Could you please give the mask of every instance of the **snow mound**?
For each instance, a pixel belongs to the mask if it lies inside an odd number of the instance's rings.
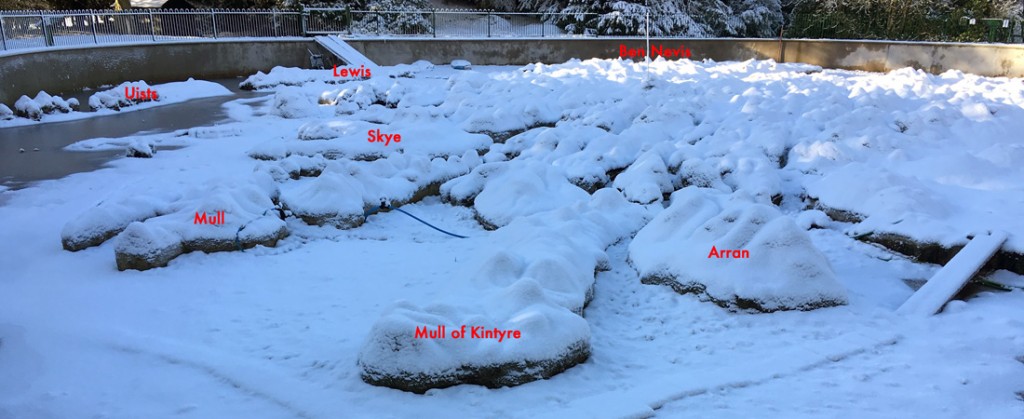
[[[176,103],[197,98],[229,95],[233,94],[227,88],[215,82],[190,79],[185,81],[161,84],[152,86],[143,81],[126,82],[110,89],[98,92],[90,96],[88,103],[91,108],[95,110],[107,109],[119,111],[126,107],[145,108],[161,104]],[[150,90],[155,93],[155,97],[141,97],[141,93]],[[129,94],[134,97],[128,99]]]
[[[139,158],[152,158],[157,151],[155,144],[151,141],[140,139],[135,139],[126,146],[126,157]]]
[[[363,224],[364,204],[363,196],[365,192],[363,186],[349,174],[330,170],[323,172],[313,180],[282,194],[283,205],[308,224],[321,226],[330,225],[340,228],[353,228]]]
[[[159,226],[147,225],[141,222],[132,222],[118,237],[115,247],[115,255],[117,267],[121,271],[129,269],[144,270],[156,267],[162,267],[167,265],[169,261],[180,255],[184,252],[180,238],[174,233]]]
[[[649,151],[641,156],[622,173],[616,177],[613,186],[623,192],[627,199],[633,202],[644,204],[659,202],[663,199],[664,194],[671,193],[674,189],[672,178],[664,161],[657,152]]]
[[[606,247],[636,230],[646,219],[643,209],[626,201],[617,191],[606,189],[597,192],[587,201],[574,203],[549,211],[522,218],[491,234],[474,264],[475,269],[453,280],[458,289],[479,291],[461,294],[467,298],[455,304],[437,304],[421,307],[408,303],[400,303],[387,310],[374,325],[358,357],[363,380],[369,383],[420,393],[430,389],[470,383],[494,388],[517,385],[549,377],[586,360],[590,353],[590,331],[588,323],[580,315],[591,297],[595,271],[607,265]],[[482,330],[501,330],[493,338]],[[461,338],[450,333],[463,330],[467,333]],[[427,331],[435,331],[433,338]]]
[[[408,85],[400,81],[391,81],[387,79],[371,79],[345,84],[340,90],[331,90],[322,92],[320,96],[320,103],[334,106],[336,115],[350,115],[362,110],[367,110],[377,105],[393,108],[397,106],[403,96],[409,89]]]
[[[289,233],[274,202],[278,191],[265,182],[247,184],[217,184],[207,187],[189,190],[179,199],[170,204],[170,212],[132,225],[141,224],[142,228],[128,234],[128,230],[119,235],[115,256],[119,270],[133,269],[143,270],[164,266],[172,259],[180,254],[196,251],[211,252],[241,250],[259,245],[272,247]]]
[[[669,285],[679,293],[697,293],[726,308],[769,312],[781,310],[807,310],[844,304],[847,300],[845,289],[838,283],[827,259],[812,244],[807,233],[773,207],[689,186],[673,194],[671,205],[637,233],[629,248],[630,261],[637,268],[644,283]]]
[[[265,89],[280,86],[300,86],[307,83],[316,82],[332,82],[333,75],[331,74],[331,70],[307,70],[296,68],[275,66],[269,73],[264,73],[260,71],[240,83],[239,87],[246,90],[254,90]]]
[[[275,203],[278,198],[278,190],[271,179],[257,173],[249,183],[223,182],[201,187],[191,187],[183,192],[170,191],[126,192],[102,202],[67,223],[62,232],[62,242],[66,250],[74,251],[101,244],[112,237],[118,237],[115,247],[115,259],[120,270],[135,269],[142,270],[162,266],[181,253],[196,251],[208,252],[238,250],[258,245],[273,246],[289,233]]]
[[[480,161],[475,152],[468,151],[461,157],[435,158],[413,155],[393,154],[384,159],[369,161],[338,160],[331,162],[319,155],[310,158],[294,155],[279,161],[275,169],[266,169],[272,173],[281,173],[277,177],[279,181],[298,179],[283,186],[282,199],[283,205],[308,224],[321,226],[328,225],[344,229],[356,227],[364,223],[364,213],[384,200],[393,205],[402,205],[418,201],[427,196],[438,194],[438,189],[443,182],[469,172]]]
[[[136,194],[106,200],[89,209],[65,224],[61,233],[63,249],[71,251],[76,251],[99,245],[118,234],[133,222],[144,220],[170,211],[168,203],[173,197],[166,194],[153,195],[145,194]]]
[[[35,120],[40,120],[44,114],[63,113],[68,113],[74,111],[79,105],[78,100],[73,98],[69,100],[65,100],[58,96],[52,96],[44,91],[40,91],[34,99],[24,95],[19,98],[15,103],[14,115]],[[4,118],[11,110],[5,106],[6,112],[0,108],[0,118],[7,119],[11,119],[8,117]]]
[[[248,153],[251,157],[263,160],[277,160],[291,155],[314,156],[318,154],[330,159],[375,160],[398,154],[432,157],[443,157],[463,155],[467,150],[486,150],[492,141],[485,135],[468,133],[441,119],[430,124],[416,123],[404,118],[387,125],[358,121],[334,119],[309,122],[299,127],[295,140],[272,140],[257,145]],[[410,114],[407,118],[414,119],[415,115]]]
[[[318,112],[318,106],[306,94],[303,90],[297,87],[283,87],[275,92],[272,100],[271,109],[271,114],[280,116],[289,119],[295,119],[316,116]]]
[[[15,118],[15,113],[8,106],[4,104],[0,104],[0,120],[9,120]]]
[[[98,92],[90,96],[88,103],[93,110],[106,109],[119,110],[125,107],[133,106],[140,103],[163,100],[163,97],[158,93],[157,98],[146,98],[136,97],[128,98],[128,93],[136,89],[140,91],[152,90],[152,87],[143,81],[125,82],[109,90]]]
[[[479,193],[474,199],[473,207],[477,214],[479,220],[487,226],[495,228],[507,225],[516,218],[571,205],[578,202],[586,202],[589,198],[587,192],[570,183],[559,169],[537,162],[507,162],[510,167],[492,176],[483,177],[478,171],[464,179],[460,178],[456,182],[482,182]]]
[[[34,120],[40,120],[43,114],[42,107],[36,102],[27,96],[23,95],[15,102],[15,114],[20,117],[33,119]]]

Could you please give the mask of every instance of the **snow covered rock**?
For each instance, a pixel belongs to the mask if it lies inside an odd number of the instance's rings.
[[[249,156],[262,160],[277,160],[292,155],[313,156],[320,155],[328,159],[376,160],[400,154],[432,158],[437,157],[446,158],[465,154],[469,150],[486,150],[491,143],[490,138],[485,135],[468,133],[441,119],[428,123],[423,123],[411,116],[409,120],[400,120],[388,125],[341,119],[317,120],[301,125],[297,131],[296,140],[271,140],[257,145],[249,151]],[[402,130],[395,130],[394,126],[402,126]]]
[[[273,172],[281,172],[277,177],[284,181],[283,173],[289,173],[288,178],[297,180],[283,185],[282,201],[285,206],[307,223],[313,225],[330,225],[344,229],[356,227],[363,223],[365,211],[379,204],[382,199],[395,205],[403,205],[421,200],[426,197],[438,195],[440,186],[443,182],[466,173],[480,162],[474,151],[467,151],[462,157],[456,156],[430,158],[420,155],[392,154],[387,157],[371,161],[336,160],[331,162],[318,155],[311,158],[294,155],[279,161],[276,169],[264,169]]]
[[[275,247],[278,241],[288,236],[288,230],[277,209],[269,208],[260,213],[241,211],[224,211],[225,215],[230,213],[236,222],[213,228],[206,226],[179,226],[177,231],[180,236],[185,252],[200,251],[208,253],[226,251],[232,251],[246,249],[258,246]],[[234,229],[230,226],[239,226]]]
[[[169,211],[166,196],[150,196],[146,194],[138,194],[134,196],[129,196],[107,200],[89,209],[65,224],[61,233],[63,249],[71,251],[76,251],[101,244],[107,240],[117,235],[133,222],[140,221],[160,215]]]
[[[264,173],[258,173],[250,183],[231,181],[191,188],[183,192],[166,189],[124,192],[95,206],[67,223],[62,230],[62,243],[65,250],[75,251],[101,244],[116,235],[115,258],[119,269],[148,269],[162,266],[181,253],[196,251],[211,252],[237,250],[262,245],[272,247],[289,233],[275,203],[279,193],[272,179]]]
[[[590,198],[587,192],[570,183],[558,169],[544,164],[533,162],[524,165],[519,162],[504,163],[515,166],[485,180],[480,193],[475,197],[473,205],[479,220],[487,226],[494,228],[505,226],[518,217],[528,216],[537,213],[586,201]]]
[[[165,266],[167,262],[181,254],[195,251],[212,252],[241,250],[259,245],[272,247],[289,234],[287,228],[272,200],[276,190],[253,184],[232,185],[220,184],[206,188],[190,190],[174,202],[170,203],[171,212],[134,223],[118,236],[115,257],[119,270],[131,269],[142,270]]]
[[[119,110],[124,107],[133,106],[140,103],[154,101],[159,101],[164,96],[148,97],[141,97],[135,93],[151,90],[151,86],[142,81],[136,82],[125,82],[111,89],[99,92],[91,95],[88,102],[91,108],[95,110],[106,109]],[[126,92],[134,92],[131,98],[127,97]]]
[[[470,62],[466,60],[460,60],[462,59],[458,60],[453,60],[450,65],[453,69],[462,70],[468,70],[472,68],[472,66]]]
[[[363,380],[369,383],[420,393],[431,389],[469,383],[493,388],[516,385],[550,377],[586,360],[591,352],[589,324],[580,316],[592,296],[595,271],[607,265],[606,247],[635,231],[646,219],[644,209],[628,202],[614,189],[598,190],[588,201],[568,203],[556,209],[517,219],[507,226],[492,233],[465,273],[452,278],[452,288],[462,290],[464,300],[453,304],[434,304],[423,307],[404,302],[389,308],[374,325],[359,355],[358,362]],[[463,330],[466,334],[460,338],[451,334]]]
[[[674,190],[672,178],[664,161],[656,152],[649,151],[639,158],[623,172],[616,177],[613,184],[615,188],[621,190],[629,201],[645,204],[661,201],[664,195]]]
[[[180,237],[186,252],[199,251],[207,252],[230,251],[254,247],[260,245],[271,247],[276,245],[277,241],[287,236],[288,231],[284,222],[280,217],[279,209],[274,202],[279,192],[271,182],[266,185],[255,183],[236,185],[221,184],[215,185],[204,190],[191,190],[179,204],[175,213],[149,220],[147,222],[171,224]],[[209,221],[219,212],[223,214],[220,225],[198,222],[196,218],[206,214]]]
[[[284,86],[300,86],[307,83],[319,81],[326,82],[330,81],[333,77],[330,70],[308,70],[297,68],[276,66],[268,73],[264,73],[260,71],[253,75],[246,78],[239,86],[242,90],[254,90],[265,89],[283,85]]]
[[[34,120],[40,120],[43,114],[42,107],[36,102],[27,96],[23,95],[15,102],[15,114],[20,117],[33,119]]]
[[[73,98],[69,100],[65,100],[58,96],[52,96],[41,90],[33,100],[39,105],[44,113],[48,114],[56,112],[65,113],[71,112],[77,108],[79,104],[78,100]]]
[[[365,81],[349,84],[344,88],[332,95],[326,93],[321,96],[321,102],[335,106],[335,113],[338,115],[347,115],[352,114],[360,110],[364,110],[369,108],[373,105],[385,105],[387,90],[381,82],[375,79],[371,81]]]
[[[672,204],[639,232],[629,247],[630,262],[637,268],[644,283],[669,285],[678,292],[699,294],[726,308],[771,312],[781,310],[807,310],[844,304],[847,300],[845,289],[838,283],[828,261],[812,244],[807,233],[773,207],[703,189],[689,187],[673,193]]]
[[[139,222],[132,222],[118,237],[115,247],[115,257],[118,270],[123,271],[128,269],[143,270],[166,266],[168,262],[185,252],[178,235],[159,226],[149,225]]]
[[[479,164],[470,174],[456,178],[442,185],[440,189],[441,198],[445,202],[463,206],[472,206],[476,197],[483,189],[486,183],[489,178],[499,176],[504,173],[509,166],[498,162]]]
[[[718,170],[714,168],[705,160],[698,158],[691,158],[683,161],[679,167],[678,171],[684,186],[692,186],[700,188],[712,188],[728,192],[733,189],[723,182],[721,175]]]
[[[52,96],[44,91],[40,91],[34,99],[24,95],[16,101],[15,106],[14,115],[35,120],[39,120],[46,114],[71,112],[78,107],[78,103],[77,99],[65,100],[58,96]],[[12,111],[4,105],[0,105],[4,107],[0,111],[0,119],[10,119],[9,117],[5,118],[4,115],[8,115]]]
[[[129,143],[126,147],[126,157],[135,158],[151,158],[157,152],[155,144],[149,141],[137,139]]]
[[[15,113],[8,106],[4,104],[0,104],[0,120],[9,120],[15,118]]]
[[[285,87],[278,90],[274,95],[271,106],[271,114],[277,115],[285,118],[292,119],[310,117],[316,115],[318,110],[317,104],[312,101],[303,90],[297,87]]]
[[[362,185],[349,174],[336,171],[323,171],[320,175],[300,187],[293,190],[286,190],[282,197],[282,204],[308,224],[321,226],[329,225],[344,229],[357,227],[364,222],[364,190]]]
[[[437,306],[422,308],[411,305],[400,305],[393,308],[375,323],[359,355],[362,379],[368,383],[421,394],[432,388],[443,388],[461,384],[475,384],[493,388],[518,385],[553,376],[589,358],[591,351],[589,329],[586,320],[564,309],[535,300],[522,302],[525,306],[503,321],[463,311],[451,306]],[[538,285],[519,284],[523,294],[542,298]],[[417,330],[443,330],[445,337],[434,339],[417,336]],[[495,339],[479,338],[496,329],[512,336],[499,336]],[[459,339],[451,338],[451,332],[464,330],[466,337]]]

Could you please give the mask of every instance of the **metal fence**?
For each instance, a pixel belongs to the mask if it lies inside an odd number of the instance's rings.
[[[50,11],[0,11],[0,44],[4,50],[54,46],[217,38],[302,36],[329,34],[341,34],[352,37],[523,38],[616,36],[616,37],[644,36],[644,15],[551,14],[545,13],[506,13],[481,10],[409,10],[363,11],[332,8],[308,8],[301,11],[204,9],[178,10],[157,9]],[[854,20],[820,15],[792,16],[782,33],[786,38],[877,39],[928,41],[990,42],[1021,42],[1021,21],[982,19],[980,23],[965,19],[914,17],[903,16],[899,19]],[[701,30],[679,27],[666,33],[652,28],[651,36],[692,36]],[[651,21],[685,21],[678,16],[652,15]],[[779,35],[781,27],[767,32]]]
[[[304,10],[307,34],[343,34],[358,37],[386,36],[447,38],[452,37],[507,37],[526,38],[572,36],[553,23],[558,16],[569,16],[540,13],[511,13],[471,10],[356,11],[323,8],[310,8]],[[576,14],[579,19],[591,17],[585,14]],[[632,36],[643,36],[641,32]]]
[[[0,12],[0,41],[4,50],[53,46],[139,42],[151,42],[197,38],[221,38],[303,36],[302,13],[271,10],[200,10],[136,9],[125,11],[97,10],[54,11],[18,11]]]

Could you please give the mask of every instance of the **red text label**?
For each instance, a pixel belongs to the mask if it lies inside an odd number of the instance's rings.
[[[458,329],[452,330],[450,336],[453,339],[462,339],[466,338],[475,339],[494,339],[501,343],[505,339],[520,339],[522,336],[521,331],[509,329],[487,328],[480,326],[471,326],[467,332],[467,325],[463,325]],[[438,325],[435,329],[429,329],[425,326],[417,326],[413,337],[423,339],[442,339],[448,337],[446,333],[446,326],[442,325]]]
[[[401,138],[400,134],[387,134],[381,133],[380,129],[368,130],[368,142],[373,143],[375,142],[380,143],[385,143],[385,146],[388,146],[392,141],[397,143],[401,142]]]
[[[714,245],[709,253],[708,258],[749,258],[749,250],[731,250],[727,249],[719,250],[718,250]]]
[[[691,50],[681,45],[677,48],[667,48],[662,45],[655,45],[650,47],[652,56],[661,56],[667,58],[690,58],[692,54]],[[640,48],[632,49],[620,44],[620,58],[638,57],[642,57],[646,56],[646,52],[644,48]]]
[[[208,217],[207,213],[203,212],[204,213],[197,212],[195,213],[194,224],[202,224],[217,225],[221,225],[225,223],[225,211],[216,211],[214,215]]]
[[[157,100],[158,96],[157,92],[149,88],[142,90],[134,86],[130,88],[126,86],[125,89],[125,99],[133,99],[137,101]]]
[[[339,69],[336,65],[333,68],[333,76],[336,77],[371,78],[371,70],[362,65],[358,68],[343,68]]]

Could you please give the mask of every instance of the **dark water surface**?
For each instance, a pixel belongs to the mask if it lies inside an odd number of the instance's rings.
[[[237,86],[242,79],[211,80],[231,89],[234,95],[199,99],[141,110],[70,121],[38,124],[0,129],[0,185],[13,189],[22,188],[34,181],[60,178],[75,173],[95,170],[113,159],[124,157],[124,150],[85,152],[62,150],[66,146],[81,140],[103,137],[117,138],[144,133],[148,134],[168,132],[195,127],[212,125],[230,120],[222,104],[233,100],[256,97],[267,94],[242,91]],[[69,95],[64,98],[77,97],[86,107],[88,96],[96,92],[85,92],[78,95]]]

